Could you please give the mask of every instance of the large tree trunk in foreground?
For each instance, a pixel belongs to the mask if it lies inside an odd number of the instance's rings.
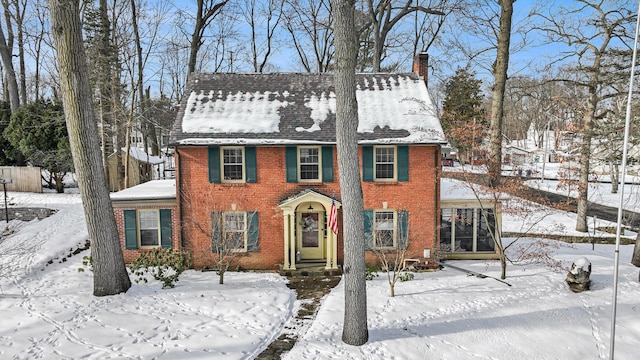
[[[509,60],[509,52],[513,10],[513,4],[514,0],[500,0],[501,9],[499,31],[497,54],[493,69],[494,83],[492,91],[490,127],[490,152],[489,167],[488,171],[490,186],[496,188],[499,184],[501,175],[502,135],[502,128],[504,112],[504,98]]]
[[[343,210],[344,255],[345,311],[342,339],[345,343],[358,346],[368,342],[366,287],[363,199],[359,170],[357,137],[358,117],[358,110],[356,98],[355,67],[358,42],[355,33],[354,4],[353,0],[333,0],[334,28],[336,61],[335,80],[336,104],[336,133],[338,164]]]
[[[89,83],[86,59],[83,43],[78,0],[50,0],[51,22],[57,53],[63,102],[70,144],[84,209],[91,246],[94,280],[94,296],[112,295],[128,291],[131,285],[125,266],[102,163],[98,132],[92,107],[92,98]]]

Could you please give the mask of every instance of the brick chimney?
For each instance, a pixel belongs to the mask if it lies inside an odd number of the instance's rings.
[[[414,56],[413,63],[413,72],[417,74],[422,77],[424,81],[426,86],[428,87],[428,54],[425,52],[421,52]]]

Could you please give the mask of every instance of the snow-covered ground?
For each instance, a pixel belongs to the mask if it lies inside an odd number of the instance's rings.
[[[274,274],[230,273],[225,276],[225,285],[218,285],[216,273],[191,271],[184,273],[174,289],[162,289],[158,283],[134,284],[127,294],[98,298],[92,296],[92,277],[90,271],[79,272],[85,252],[69,257],[69,253],[84,242],[87,236],[79,194],[27,194],[9,192],[11,206],[44,206],[57,209],[57,213],[44,220],[25,223],[11,221],[8,227],[16,231],[0,243],[0,260],[8,248],[20,245],[30,250],[20,258],[20,266],[15,272],[0,279],[0,358],[5,359],[251,359],[275,339],[295,315],[300,304],[285,284],[286,280]],[[613,294],[614,245],[568,244],[549,241],[546,248],[564,269],[536,264],[510,266],[507,273],[509,286],[490,278],[479,278],[451,268],[435,272],[417,273],[412,281],[397,283],[395,299],[389,297],[385,274],[367,283],[369,342],[359,348],[341,342],[344,290],[342,282],[325,298],[316,318],[284,359],[601,359],[608,358]],[[615,353],[617,359],[635,359],[640,345],[640,286],[637,268],[629,264],[633,246],[621,246]],[[593,263],[592,291],[575,294],[570,291],[564,280],[571,263],[584,255]],[[558,232],[567,232],[576,216],[555,211],[539,221],[540,225]],[[448,261],[453,265],[498,277],[499,267],[495,261]],[[505,215],[503,231],[518,231],[523,221],[514,215]],[[520,239],[523,245],[537,240]],[[558,222],[568,222],[567,227],[558,226]]]

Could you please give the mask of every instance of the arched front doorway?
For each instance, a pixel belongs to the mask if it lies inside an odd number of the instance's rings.
[[[305,203],[298,206],[296,212],[296,246],[297,248],[296,257],[299,251],[299,261],[312,260],[320,260],[325,258],[326,254],[324,250],[326,245],[325,236],[326,211],[322,205],[316,202],[311,204],[311,201],[307,207]]]
[[[295,270],[297,262],[312,261],[325,261],[325,269],[337,269],[337,236],[326,225],[328,221],[330,208],[333,202],[338,210],[341,206],[340,202],[333,200],[329,197],[309,189],[308,189],[286,200],[279,205],[283,212],[284,238],[284,270]]]

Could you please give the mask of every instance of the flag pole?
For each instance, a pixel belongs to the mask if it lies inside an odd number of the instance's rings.
[[[640,27],[640,0],[638,3],[638,9],[631,67],[628,96],[626,110],[622,163],[622,173],[620,179],[620,188],[616,234],[616,240],[614,258],[613,289],[610,340],[610,359],[613,360],[615,352],[615,335],[618,283],[619,254],[621,233],[622,216],[623,212],[624,190],[627,161],[627,152],[629,138],[629,134],[631,114],[631,106],[633,91],[633,86],[636,63],[638,39],[638,35]]]

